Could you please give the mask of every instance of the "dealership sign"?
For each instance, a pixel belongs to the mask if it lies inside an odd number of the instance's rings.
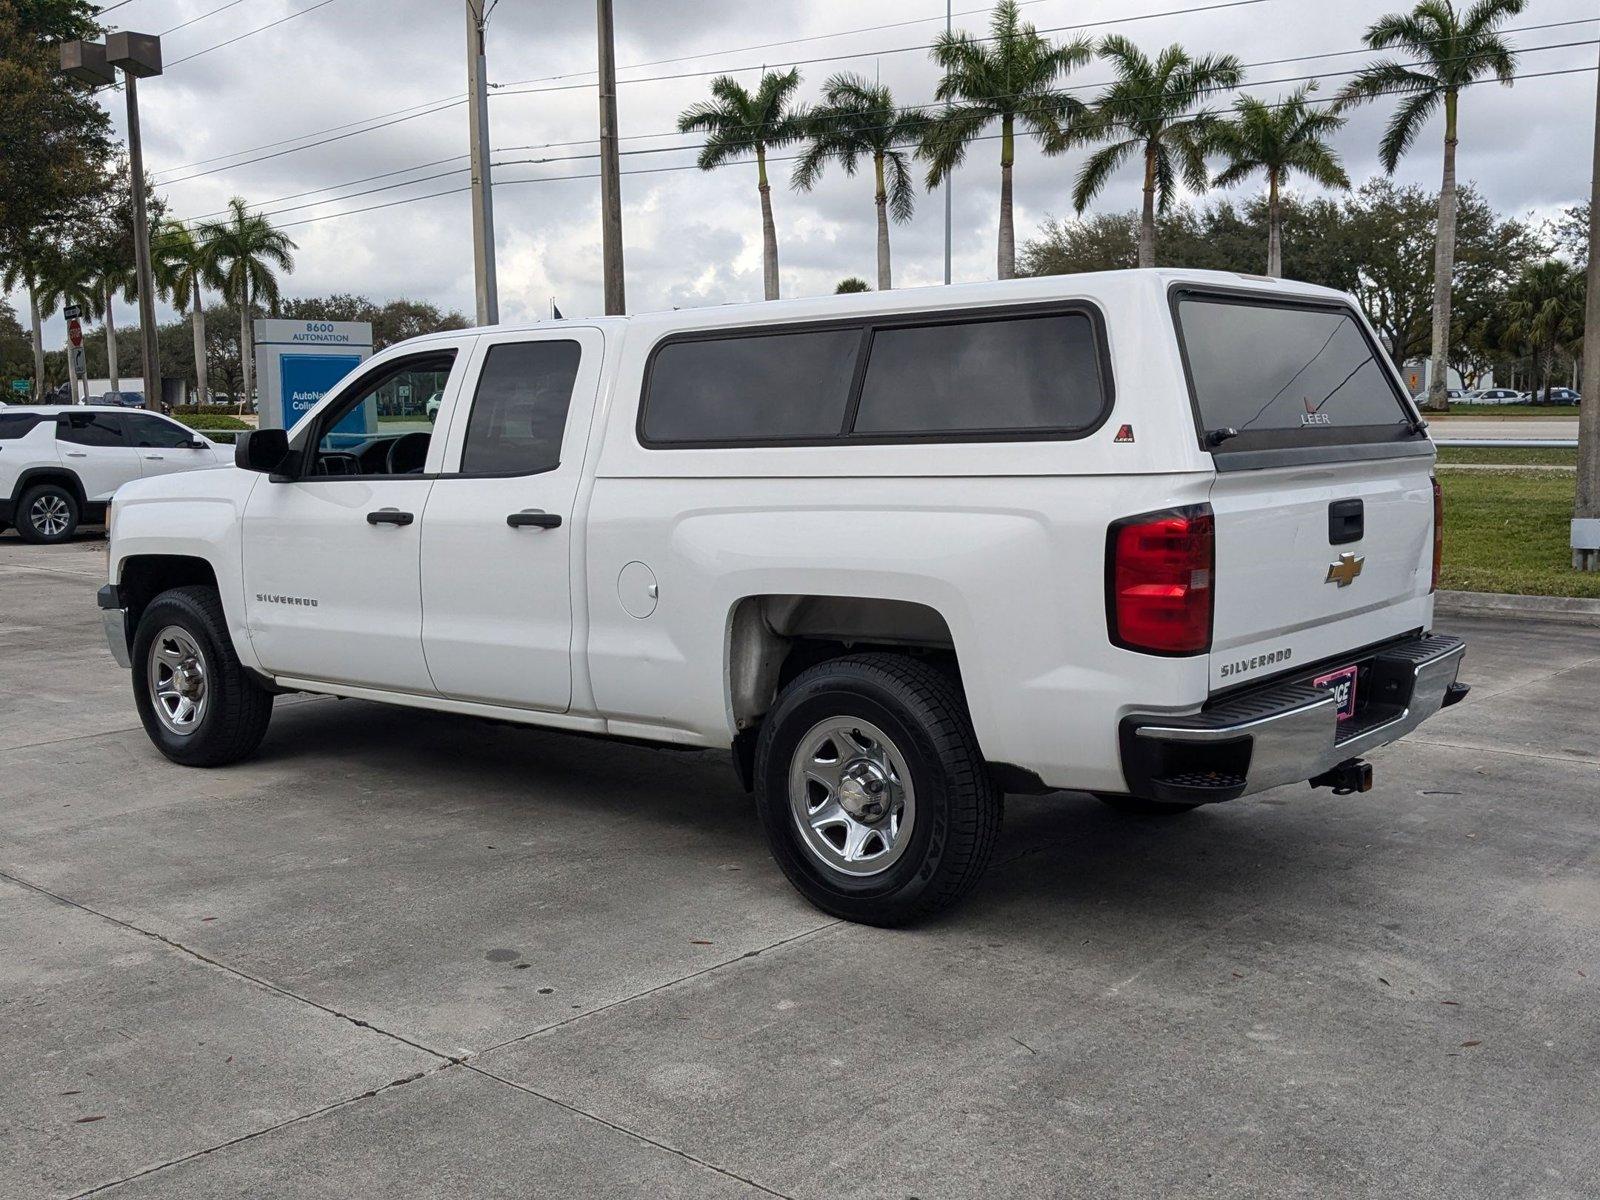
[[[267,319],[254,321],[256,377],[260,402],[260,426],[292,429],[332,389],[373,353],[371,323]],[[376,432],[376,412],[370,404],[351,414],[339,427],[349,433]]]

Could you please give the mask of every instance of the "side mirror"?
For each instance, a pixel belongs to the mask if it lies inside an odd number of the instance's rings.
[[[185,445],[186,449],[199,450],[207,448],[208,443],[198,438],[190,439]]]
[[[241,469],[267,474],[275,473],[289,454],[287,431],[280,429],[259,429],[240,433],[235,443],[235,465]]]

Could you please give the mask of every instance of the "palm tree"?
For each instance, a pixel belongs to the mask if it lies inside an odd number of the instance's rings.
[[[29,295],[31,338],[34,372],[33,398],[36,402],[42,398],[45,388],[45,364],[42,334],[42,293],[47,272],[46,258],[42,252],[35,251],[7,258],[0,267],[0,291],[9,293],[24,287]]]
[[[810,114],[807,133],[810,144],[794,168],[792,184],[799,191],[811,191],[828,161],[836,160],[847,175],[854,176],[859,162],[870,157],[874,170],[877,229],[877,270],[879,291],[892,288],[889,224],[890,214],[897,222],[909,221],[915,205],[915,188],[910,169],[910,157],[903,148],[919,142],[929,122],[919,111],[896,108],[889,87],[871,84],[857,74],[838,74],[826,81],[823,106]]]
[[[1585,273],[1559,260],[1549,260],[1526,268],[1507,294],[1505,309],[1507,342],[1529,346],[1533,352],[1535,375],[1530,392],[1545,391],[1548,401],[1554,357],[1558,351],[1578,352],[1583,340],[1586,293]]]
[[[198,229],[202,252],[202,273],[218,281],[219,288],[240,313],[240,349],[243,386],[240,401],[241,413],[253,394],[253,352],[251,340],[251,315],[253,302],[264,301],[275,310],[281,296],[274,268],[292,273],[294,242],[261,215],[250,213],[244,200],[236,196],[229,201],[227,218],[202,224]]]
[[[1217,187],[1230,187],[1243,182],[1258,170],[1266,173],[1268,185],[1268,276],[1282,277],[1281,188],[1295,171],[1326,187],[1348,189],[1351,184],[1338,155],[1324,140],[1344,124],[1344,119],[1332,111],[1312,108],[1307,101],[1317,84],[1311,83],[1293,92],[1287,99],[1273,105],[1248,96],[1237,99],[1234,118],[1219,121],[1210,133],[1207,150],[1224,156],[1228,163],[1212,182]]]
[[[799,140],[805,133],[805,112],[790,103],[801,79],[797,67],[785,72],[765,72],[753,95],[730,76],[719,76],[710,83],[713,100],[694,104],[679,116],[678,127],[681,133],[704,131],[708,136],[697,161],[700,168],[708,171],[752,153],[758,166],[758,187],[762,217],[764,298],[771,301],[779,297],[778,254],[767,170],[767,150]]]
[[[1137,152],[1143,160],[1143,201],[1137,263],[1143,269],[1156,263],[1156,212],[1165,212],[1176,197],[1179,178],[1194,191],[1204,191],[1210,180],[1203,153],[1217,116],[1201,106],[1210,95],[1239,85],[1244,67],[1234,55],[1212,55],[1196,58],[1174,43],[1152,60],[1126,37],[1115,35],[1104,38],[1098,52],[1114,64],[1119,78],[1098,98],[1076,137],[1054,147],[1058,151],[1075,142],[1110,141],[1091,156],[1080,171],[1073,194],[1074,207],[1080,215],[1118,169]]]
[[[113,306],[115,298],[119,293],[125,301],[133,301],[137,292],[137,275],[133,265],[125,256],[125,246],[116,242],[101,242],[89,251],[89,264],[93,273],[96,292],[95,303],[89,311],[95,318],[103,320],[107,354],[110,388],[113,392],[120,391],[117,333]]]
[[[1057,82],[1092,58],[1092,45],[1085,37],[1058,46],[1039,34],[1032,24],[1022,22],[1015,0],[1001,0],[993,10],[989,38],[979,40],[964,32],[940,34],[931,56],[944,73],[934,95],[948,106],[929,121],[919,154],[930,163],[926,182],[930,189],[945,180],[964,159],[969,145],[997,120],[1000,125],[1001,184],[997,257],[997,278],[1009,279],[1015,276],[1015,247],[1013,221],[1013,177],[1016,132],[1019,124],[1046,146],[1065,138],[1070,128],[1088,112],[1084,104],[1060,89]]]
[[[203,405],[208,397],[205,320],[202,297],[202,285],[215,285],[207,275],[205,249],[187,227],[175,221],[167,221],[158,226],[151,239],[152,268],[157,288],[180,311],[187,305],[191,310],[198,402]]]
[[[53,256],[46,274],[40,278],[37,296],[38,306],[48,312],[59,306],[76,306],[86,315],[93,317],[97,313],[100,297],[94,265],[80,248],[76,247]],[[74,357],[69,346],[67,354],[68,373],[72,403],[80,401],[80,382],[83,389],[82,396],[87,397],[87,378],[80,380],[74,365]]]
[[[1441,104],[1445,115],[1443,175],[1436,240],[1431,366],[1426,410],[1448,412],[1447,383],[1457,210],[1456,157],[1458,142],[1458,108],[1460,89],[1491,74],[1507,87],[1513,82],[1517,55],[1497,30],[1504,21],[1523,12],[1528,0],[1476,0],[1464,14],[1458,13],[1452,0],[1421,0],[1410,13],[1384,15],[1368,29],[1364,41],[1373,50],[1399,49],[1406,58],[1382,60],[1362,70],[1340,93],[1343,103],[1357,104],[1395,93],[1404,97],[1390,121],[1380,145],[1380,160],[1391,175]]]

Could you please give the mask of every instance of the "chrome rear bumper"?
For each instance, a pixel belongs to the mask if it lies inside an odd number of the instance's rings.
[[[1467,692],[1456,680],[1466,643],[1460,638],[1437,635],[1408,637],[1368,652],[1358,660],[1366,667],[1364,702],[1355,717],[1341,726],[1333,693],[1312,686],[1307,676],[1226,697],[1196,714],[1179,717],[1135,714],[1123,719],[1121,734],[1123,766],[1131,794],[1175,802],[1209,802],[1229,799],[1316,777],[1340,764],[1401,737]]]

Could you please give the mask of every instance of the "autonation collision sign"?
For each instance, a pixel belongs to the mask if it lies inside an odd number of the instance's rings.
[[[370,322],[297,321],[269,319],[254,321],[256,370],[262,427],[279,427],[290,429],[334,386],[372,353],[372,334]],[[359,421],[364,414],[350,414]]]

